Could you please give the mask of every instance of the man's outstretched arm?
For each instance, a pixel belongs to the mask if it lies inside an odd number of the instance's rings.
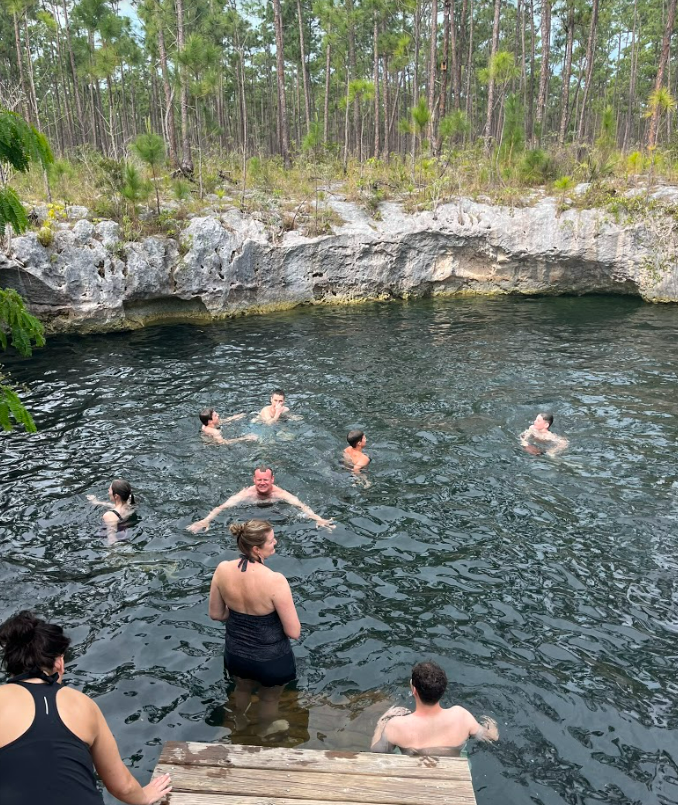
[[[280,490],[277,495],[278,499],[297,507],[308,517],[316,522],[320,526],[327,528],[330,530],[334,529],[336,526],[331,519],[325,519],[316,514],[311,508],[302,502],[295,496],[289,493],[284,490]]]
[[[188,526],[187,530],[196,533],[203,530],[207,531],[212,520],[216,518],[224,509],[235,506],[244,501],[249,497],[249,487],[246,488],[228,498],[224,503],[210,511],[206,517]]]

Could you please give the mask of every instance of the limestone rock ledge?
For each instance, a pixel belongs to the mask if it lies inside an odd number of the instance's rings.
[[[85,218],[60,225],[49,248],[42,247],[34,233],[12,239],[12,256],[0,256],[0,287],[15,287],[27,300],[30,310],[45,322],[49,331],[83,332],[131,329],[166,321],[209,321],[241,313],[278,309],[305,303],[343,303],[362,300],[448,294],[553,294],[617,293],[638,295],[649,301],[678,301],[677,243],[672,227],[646,223],[618,224],[605,210],[558,210],[556,199],[546,198],[529,208],[499,207],[463,199],[439,207],[436,213],[406,214],[398,204],[384,203],[379,221],[370,219],[359,207],[336,198],[330,202],[345,222],[332,235],[310,239],[291,232],[279,238],[261,223],[232,209],[189,219],[178,240],[150,236],[139,242],[121,242],[119,226],[110,220],[93,223]]]

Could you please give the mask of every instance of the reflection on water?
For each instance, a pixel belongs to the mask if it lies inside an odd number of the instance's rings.
[[[300,681],[281,701],[281,716],[290,726],[274,743],[341,749],[365,749],[378,716],[393,703],[404,704],[411,665],[424,656],[444,665],[451,680],[448,700],[497,718],[502,736],[497,746],[471,746],[478,803],[649,803],[678,802],[676,646],[677,494],[675,404],[678,310],[620,298],[439,301],[302,311],[202,328],[177,327],[102,337],[53,339],[34,359],[11,364],[15,380],[32,384],[28,400],[41,432],[1,437],[0,616],[27,605],[64,624],[74,639],[70,683],[97,698],[128,762],[145,782],[165,739],[266,743],[251,719],[236,725],[223,672],[223,627],[207,618],[207,592],[215,564],[236,554],[223,514],[206,534],[190,535],[184,528],[250,481],[255,464],[273,465],[277,483],[338,524],[334,532],[318,530],[293,507],[276,505],[266,510],[280,540],[270,566],[290,579],[304,631],[295,648]],[[261,441],[220,447],[201,443],[197,411],[213,404],[222,415],[258,412],[276,385],[285,388],[296,419],[269,429],[243,420],[223,426],[226,438],[256,431]],[[116,475],[129,479],[138,498],[140,519],[127,540],[108,547],[85,494],[103,495]],[[543,407],[555,411],[554,431],[570,438],[571,448],[559,457],[532,456],[519,449],[517,436]],[[371,461],[363,487],[340,464],[347,431],[356,426],[367,431]],[[233,513],[243,517],[262,513],[252,506]]]

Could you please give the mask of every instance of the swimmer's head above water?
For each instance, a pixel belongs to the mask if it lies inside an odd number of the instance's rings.
[[[275,553],[276,541],[271,523],[264,520],[252,519],[243,523],[237,522],[232,523],[229,527],[230,532],[236,537],[238,550],[249,559],[254,562],[262,562]]]
[[[355,429],[357,430],[351,430],[347,435],[347,441],[351,448],[357,448],[359,445],[364,447],[366,443],[366,437],[363,431]]]
[[[446,691],[447,685],[447,677],[444,670],[433,661],[419,663],[414,666],[411,677],[411,685],[413,694],[425,705],[433,705],[438,703]]]
[[[134,505],[136,501],[130,484],[126,480],[118,478],[114,480],[109,488],[109,498],[115,505],[127,503]]]
[[[553,423],[554,419],[553,414],[545,412],[540,412],[537,416],[532,426],[537,430],[548,430]]]
[[[270,467],[264,466],[260,466],[255,469],[253,479],[257,494],[260,496],[266,497],[270,495],[273,489],[274,483],[274,476],[273,471]]]
[[[220,418],[219,415],[214,408],[205,408],[199,413],[199,417],[202,424],[207,427],[211,427],[215,428],[219,426],[220,422]]]

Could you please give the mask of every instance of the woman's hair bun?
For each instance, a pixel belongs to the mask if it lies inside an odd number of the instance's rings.
[[[229,529],[232,535],[238,538],[242,536],[244,532],[245,528],[245,523],[235,522],[230,524]]]
[[[39,622],[38,618],[29,610],[22,610],[13,618],[8,622],[0,635],[0,644],[4,645],[11,643],[18,645],[25,645],[29,644],[34,640]]]

